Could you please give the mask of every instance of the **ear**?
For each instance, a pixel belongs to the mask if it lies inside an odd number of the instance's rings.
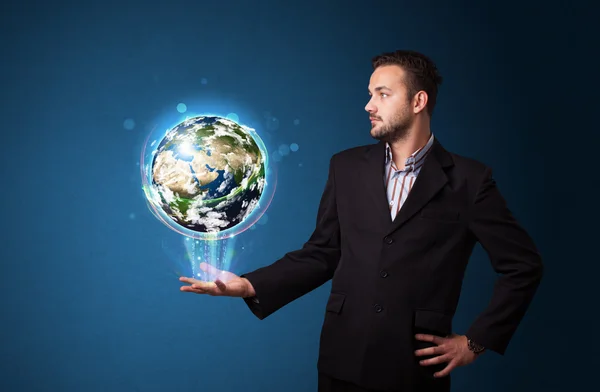
[[[419,91],[415,96],[413,103],[413,111],[416,115],[417,114],[425,110],[428,100],[428,96],[426,92],[424,91]]]

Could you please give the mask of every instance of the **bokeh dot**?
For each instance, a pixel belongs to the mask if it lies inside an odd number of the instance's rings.
[[[300,146],[296,143],[292,143],[290,146],[290,150],[293,152],[294,152],[298,151],[299,147]]]
[[[281,145],[280,145],[278,150],[281,155],[283,156],[287,156],[290,152],[290,148],[287,144],[283,144]]]
[[[272,117],[267,120],[267,128],[270,130],[275,130],[279,128],[279,121],[276,117]]]
[[[202,78],[201,80],[201,84],[206,85],[208,82],[207,78]]]
[[[239,116],[235,113],[230,113],[225,117],[235,122],[239,122]]]
[[[299,119],[295,119],[293,123],[295,124],[293,125],[299,125],[300,124],[300,120]]]
[[[135,125],[135,123],[133,119],[129,118],[123,122],[123,127],[128,130],[130,130],[134,129]]]
[[[272,158],[275,162],[280,162],[282,158],[281,153],[280,155],[279,151],[276,151],[271,154]]]
[[[134,218],[135,220],[135,214],[134,213],[130,213],[129,216],[129,218],[133,220]]]
[[[180,113],[185,113],[187,110],[187,106],[183,103],[179,103],[177,106],[177,111]]]

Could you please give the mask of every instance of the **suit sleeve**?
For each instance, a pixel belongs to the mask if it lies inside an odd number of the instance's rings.
[[[298,298],[320,286],[332,278],[339,261],[341,253],[340,246],[340,229],[337,212],[335,183],[334,156],[330,159],[328,178],[319,204],[315,228],[311,236],[302,248],[285,254],[282,258],[272,264],[242,275],[250,281],[256,292],[256,298],[243,298],[252,312],[261,320]]]
[[[516,220],[508,208],[505,200],[501,194],[492,175],[492,171],[489,167],[484,170],[483,179],[475,196],[469,228],[489,256],[493,268],[499,275],[495,284],[492,298],[488,305],[469,328],[466,335],[476,342],[491,350],[503,355],[513,335],[525,314],[540,283],[543,273],[543,266],[541,257],[532,239]]]

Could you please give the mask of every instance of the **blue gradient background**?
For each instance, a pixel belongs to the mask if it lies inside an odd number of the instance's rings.
[[[298,143],[299,149],[281,157],[276,195],[261,222],[236,239],[235,273],[262,267],[303,244],[312,231],[330,156],[341,149],[372,142],[365,111],[371,56],[401,47],[419,50],[433,57],[445,78],[432,124],[435,134],[449,150],[484,161],[493,168],[500,187],[514,213],[539,246],[547,267],[544,282],[504,357],[491,353],[453,373],[453,391],[576,391],[595,376],[594,351],[592,304],[598,269],[593,230],[583,231],[594,211],[574,212],[575,207],[594,200],[590,180],[581,170],[596,156],[572,157],[571,152],[594,144],[580,132],[592,129],[586,122],[592,78],[584,76],[600,67],[592,52],[592,10],[550,2],[503,2],[499,5],[458,2],[365,1],[361,2],[200,1],[134,2],[125,0],[97,2],[4,1],[0,7],[1,191],[0,301],[3,316],[0,331],[0,391],[315,391],[318,340],[329,283],[260,322],[240,299],[205,297],[180,292],[177,273],[185,270],[180,236],[157,221],[146,207],[137,165],[144,137],[157,122],[180,116],[176,105],[184,102],[190,111],[214,110],[238,113],[241,122],[256,128],[272,153],[282,144]],[[455,323],[456,331],[462,334],[490,298],[494,275],[484,251],[478,246],[471,261]],[[562,178],[580,184],[581,193],[556,184]]]

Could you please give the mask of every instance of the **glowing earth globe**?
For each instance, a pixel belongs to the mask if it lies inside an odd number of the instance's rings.
[[[199,116],[185,120],[168,131],[157,147],[152,161],[151,172],[153,193],[155,197],[154,204],[160,206],[167,216],[179,225],[195,232],[214,233],[226,230],[237,225],[250,215],[258,204],[266,183],[265,172],[265,157],[249,130],[232,120],[216,116]]]

